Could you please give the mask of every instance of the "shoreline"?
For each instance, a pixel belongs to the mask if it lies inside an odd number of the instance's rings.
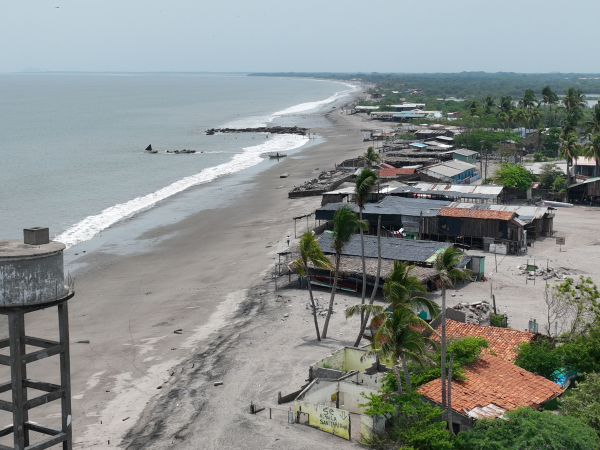
[[[77,294],[71,302],[71,332],[73,341],[90,340],[90,345],[72,345],[72,374],[75,448],[117,448],[125,435],[133,437],[130,431],[140,416],[156,419],[149,408],[167,392],[166,385],[177,377],[173,369],[182,370],[188,360],[194,359],[218,345],[214,333],[250,321],[260,312],[260,308],[247,306],[246,293],[259,290],[277,252],[284,249],[285,234],[293,233],[292,216],[313,210],[320,201],[320,196],[297,200],[287,200],[287,189],[278,189],[280,172],[292,172],[286,182],[299,184],[314,176],[315,169],[326,170],[342,159],[365,152],[362,135],[350,116],[340,115],[337,109],[332,112],[332,127],[317,131],[337,135],[322,143],[301,147],[298,152],[240,182],[235,196],[227,206],[206,209],[178,221],[149,229],[135,239],[151,241],[147,251],[116,255],[103,248],[85,255],[89,262],[88,268],[77,270]],[[173,334],[174,329],[183,329],[183,335]],[[237,316],[240,304],[243,318]],[[42,323],[33,327],[46,328]],[[200,314],[189,314],[199,309]]]

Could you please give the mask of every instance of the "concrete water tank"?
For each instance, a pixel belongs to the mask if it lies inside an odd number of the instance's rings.
[[[0,349],[8,349],[9,354],[0,353],[0,365],[10,366],[10,381],[2,383],[0,379],[0,392],[12,392],[11,401],[0,399],[0,409],[13,414],[12,424],[0,428],[0,437],[13,433],[14,447],[0,445],[1,449],[25,450],[30,449],[44,449],[60,445],[63,450],[72,450],[72,430],[68,308],[68,300],[74,296],[73,285],[65,286],[63,262],[63,252],[65,247],[62,243],[49,241],[49,229],[38,227],[24,230],[24,240],[0,240],[0,315],[7,316],[8,328],[8,338],[0,339]],[[55,307],[58,314],[58,341],[50,339],[46,336],[31,336],[26,333],[26,314],[43,309],[49,320],[49,314]],[[60,384],[28,379],[27,364],[37,363],[49,357],[59,357]],[[61,427],[57,428],[30,421],[29,414],[35,408],[53,401],[60,401]],[[31,346],[38,349],[32,351]]]
[[[68,288],[64,283],[63,251],[66,245],[58,242],[49,241],[47,228],[39,229],[24,229],[25,240],[0,240],[0,307],[25,306],[56,301],[68,295]],[[36,234],[31,231],[44,230]],[[40,239],[39,234],[43,234]]]

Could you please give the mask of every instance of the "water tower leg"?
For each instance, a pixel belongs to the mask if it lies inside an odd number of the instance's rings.
[[[70,365],[69,342],[68,307],[66,301],[58,305],[59,332],[60,340],[60,344],[64,347],[60,355],[61,388],[65,394],[61,399],[62,419],[62,431],[67,435],[67,439],[63,443],[63,450],[72,450],[72,426],[71,403]]]
[[[24,449],[26,445],[25,436],[26,432],[25,425],[24,398],[23,380],[25,376],[23,372],[22,356],[24,355],[24,340],[23,315],[15,312],[8,313],[8,321],[10,348],[12,395],[13,425],[14,443],[15,449]]]

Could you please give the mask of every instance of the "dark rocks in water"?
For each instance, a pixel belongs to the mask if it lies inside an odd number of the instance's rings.
[[[280,134],[290,134],[305,135],[309,128],[303,128],[295,126],[291,127],[274,126],[272,127],[263,127],[251,128],[235,129],[231,128],[211,129],[206,131],[206,135],[213,135],[216,133],[257,133]]]
[[[150,145],[144,150],[151,151],[152,151],[152,146]]]

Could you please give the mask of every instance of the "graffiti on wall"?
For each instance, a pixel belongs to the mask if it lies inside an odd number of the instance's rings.
[[[301,412],[309,415],[308,425],[317,428],[348,440],[350,440],[350,413],[344,410],[320,405],[311,404],[303,402],[296,402],[295,407],[296,413]]]

